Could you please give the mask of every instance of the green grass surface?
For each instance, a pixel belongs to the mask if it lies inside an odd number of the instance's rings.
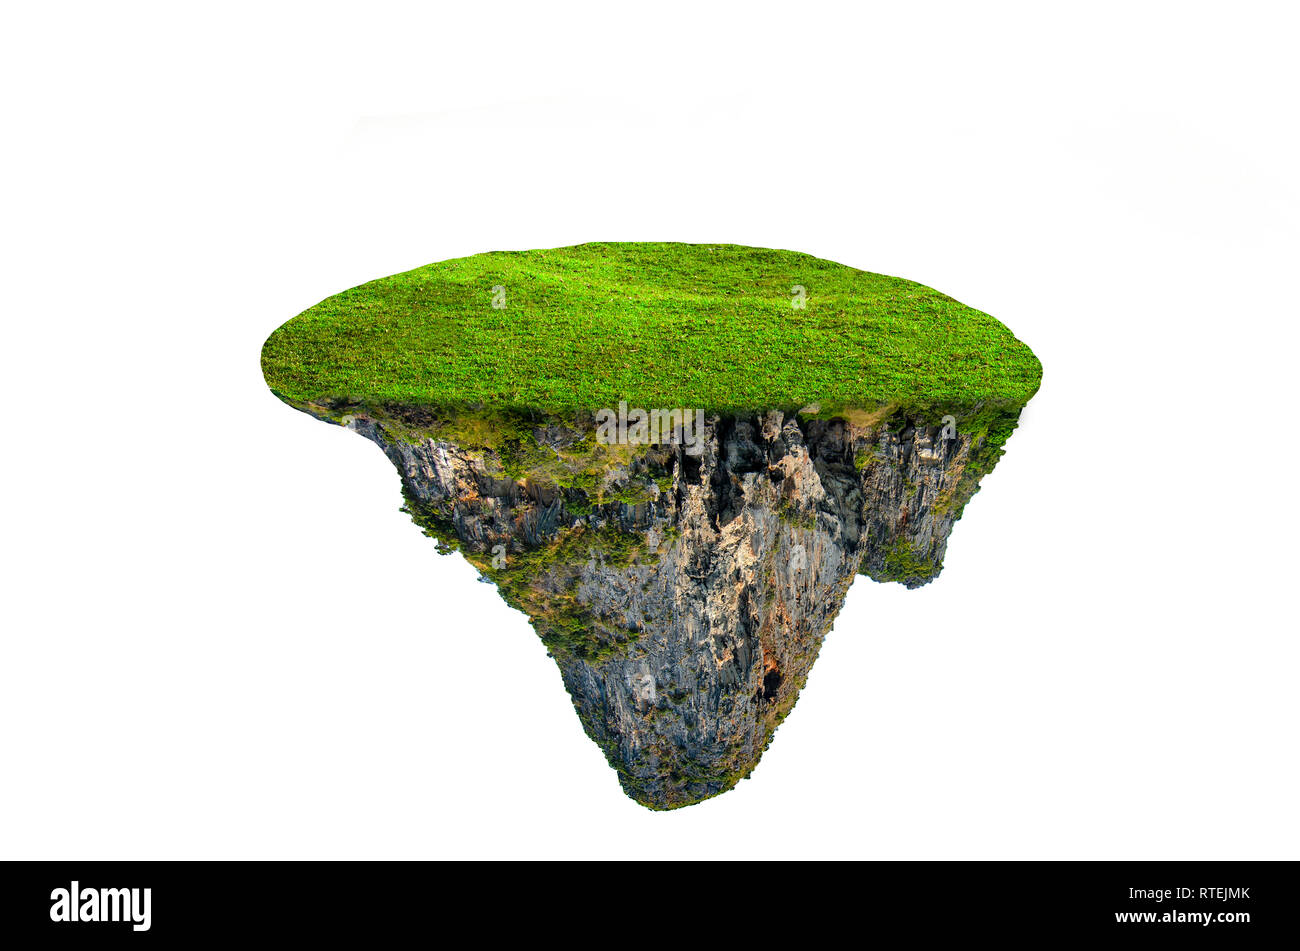
[[[819,403],[824,406],[1024,404],[1038,387],[1042,368],[1032,352],[995,319],[920,284],[855,269],[800,253],[735,246],[662,243],[595,243],[560,249],[487,253],[430,265],[365,284],[329,298],[275,330],[263,347],[262,362],[266,380],[279,397],[297,403],[398,404],[450,409],[474,406],[566,412],[616,406],[621,399],[642,408],[756,409]],[[806,288],[806,308],[792,307],[793,285]],[[505,288],[505,308],[492,307],[497,286]]]

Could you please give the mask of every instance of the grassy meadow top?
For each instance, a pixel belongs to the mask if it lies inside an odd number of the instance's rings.
[[[1032,352],[995,319],[918,283],[863,271],[796,252],[738,246],[667,243],[593,243],[559,249],[485,253],[438,263],[379,279],[328,298],[278,328],[264,344],[261,366],[275,393],[290,402],[418,405],[442,408],[474,406],[570,411],[614,407],[621,399],[633,406],[717,410],[761,409],[819,402],[825,407],[994,403],[1024,404],[1038,387],[1042,368]]]

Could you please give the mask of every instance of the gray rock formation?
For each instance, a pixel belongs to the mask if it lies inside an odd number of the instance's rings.
[[[673,447],[643,447],[603,469],[597,484],[579,488],[509,475],[498,451],[418,437],[367,415],[348,416],[345,423],[377,443],[398,469],[411,516],[445,547],[457,549],[497,585],[507,602],[528,614],[559,667],[583,727],[604,752],[629,796],[652,808],[675,808],[725,792],[750,773],[795,702],[856,574],[916,587],[939,573],[950,530],[1015,424],[1017,410],[968,412],[954,434],[906,412],[872,420],[822,419],[774,410],[757,415],[709,417],[703,454],[694,458]],[[584,426],[548,424],[531,428],[532,447],[558,455],[582,444]]]

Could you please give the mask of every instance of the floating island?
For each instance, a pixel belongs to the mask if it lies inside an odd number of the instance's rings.
[[[686,806],[725,792],[750,775],[796,699],[856,575],[917,588],[939,575],[951,528],[997,460],[1042,377],[1037,357],[995,319],[928,287],[798,253],[730,245],[595,243],[556,249],[478,254],[379,279],[331,297],[277,328],[262,348],[263,374],[276,397],[319,419],[350,428],[377,444],[398,469],[406,511],[444,553],[458,552],[496,586],[507,604],[525,613],[557,665],[585,732],[601,749],[629,797],[655,810]]]

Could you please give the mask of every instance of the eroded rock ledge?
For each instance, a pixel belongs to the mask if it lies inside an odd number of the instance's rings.
[[[585,731],[602,749],[628,795],[650,808],[677,808],[722,793],[750,774],[798,695],[856,574],[915,587],[933,579],[940,570],[950,530],[1015,425],[1018,409],[965,413],[954,434],[919,414],[897,411],[830,420],[784,411],[707,417],[703,453],[694,458],[673,447],[647,447],[604,453],[585,424],[540,421],[509,446],[471,446],[469,437],[417,436],[399,414],[326,414],[375,441],[399,470],[409,513],[442,547],[457,549],[495,584],[510,605],[526,613],[554,657]],[[582,460],[552,478],[518,462],[521,452],[533,459]]]

